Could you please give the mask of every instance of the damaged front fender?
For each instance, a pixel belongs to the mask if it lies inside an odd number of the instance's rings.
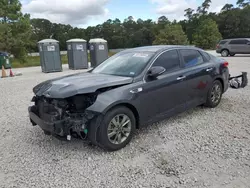
[[[130,102],[133,102],[133,98],[135,97],[135,94],[132,93],[127,90],[125,85],[123,88],[124,89],[116,88],[114,92],[114,90],[107,91],[98,95],[94,103],[85,110],[88,111],[97,113],[104,114],[108,111],[108,110],[117,105],[122,104],[129,104],[133,106],[135,106]]]

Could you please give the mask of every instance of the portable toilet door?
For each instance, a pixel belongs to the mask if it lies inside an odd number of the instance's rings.
[[[72,69],[87,69],[88,67],[88,57],[87,48],[87,44],[86,40],[82,39],[81,39],[75,38],[77,39],[72,39],[67,41],[68,57],[69,68]]]
[[[40,59],[43,72],[47,73],[54,72],[61,72],[62,70],[61,56],[60,55],[59,42],[53,39],[45,39],[39,42],[39,49],[41,53],[41,57]]]
[[[107,41],[103,39],[99,38],[95,38],[97,39],[92,39],[89,41],[90,51],[91,66],[93,67],[97,66],[107,59],[108,59],[108,48]]]

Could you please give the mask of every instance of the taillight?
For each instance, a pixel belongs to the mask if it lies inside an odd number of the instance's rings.
[[[219,48],[219,44],[217,44],[216,47],[217,50]]]
[[[229,63],[228,62],[224,62],[223,65],[223,67],[226,67],[224,68],[228,67]]]

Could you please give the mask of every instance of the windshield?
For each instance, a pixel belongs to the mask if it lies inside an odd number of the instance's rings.
[[[113,75],[130,77],[134,77],[138,75],[143,71],[151,57],[152,57],[154,53],[150,52],[128,52],[126,53],[122,52],[111,57],[106,60],[101,64],[94,69],[93,68],[92,73],[96,73]]]

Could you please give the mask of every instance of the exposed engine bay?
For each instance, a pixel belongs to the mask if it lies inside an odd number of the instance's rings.
[[[90,120],[94,118],[96,114],[94,112],[90,112],[86,110],[89,107],[96,101],[97,96],[101,93],[112,89],[120,86],[116,86],[112,87],[104,88],[98,90],[94,93],[83,94],[63,99],[56,99],[48,98],[44,96],[34,96],[32,100],[35,104],[31,107],[31,111],[47,124],[50,124],[55,130],[51,131],[44,129],[45,134],[49,135],[54,131],[56,137],[60,139],[65,139],[70,140],[71,136],[83,139],[85,139],[87,135],[88,131],[87,127]],[[34,126],[37,124],[31,121]]]

